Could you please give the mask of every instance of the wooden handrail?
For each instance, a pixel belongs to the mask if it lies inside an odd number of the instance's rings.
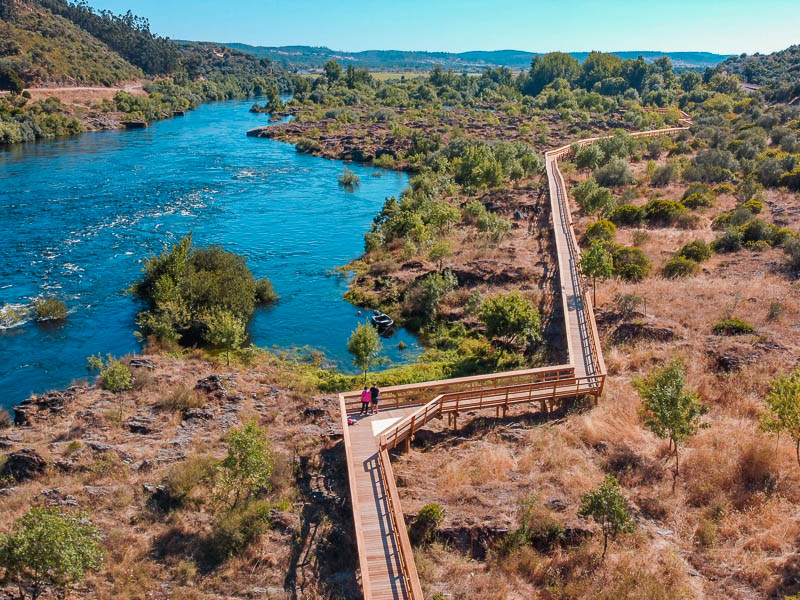
[[[411,600],[423,600],[423,594],[413,555],[401,506],[387,449],[381,449],[378,453],[379,468],[386,494],[388,509],[393,529],[396,535],[396,541],[407,594]]]

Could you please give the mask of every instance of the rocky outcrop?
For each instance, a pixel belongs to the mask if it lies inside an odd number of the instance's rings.
[[[44,473],[47,467],[47,461],[33,449],[25,448],[8,454],[4,467],[0,473],[0,477],[6,478],[11,476],[18,483],[35,478]]]
[[[61,391],[52,391],[39,396],[33,396],[21,402],[18,406],[14,407],[15,419],[15,424],[19,426],[30,425],[39,420],[44,420],[53,416],[61,414],[64,410],[66,405],[75,399],[78,392],[85,388],[73,386]]]
[[[628,343],[641,340],[665,342],[673,341],[677,337],[674,331],[668,328],[658,327],[639,322],[627,322],[618,326],[611,335],[611,341],[616,344]]]

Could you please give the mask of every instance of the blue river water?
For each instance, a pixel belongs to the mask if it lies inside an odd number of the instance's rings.
[[[86,375],[86,356],[100,352],[119,356],[138,350],[134,318],[141,306],[123,291],[139,276],[144,260],[191,231],[196,245],[218,244],[247,258],[255,277],[269,276],[281,298],[275,306],[258,309],[248,329],[254,344],[272,349],[314,348],[345,372],[352,372],[352,362],[346,350],[347,337],[364,316],[342,299],[348,282],[331,270],[362,253],[364,233],[387,196],[399,194],[407,183],[406,175],[352,164],[347,166],[361,177],[361,186],[351,193],[340,188],[337,178],[344,164],[296,153],[292,145],[245,136],[247,129],[266,124],[266,116],[248,113],[252,100],[207,104],[181,118],[159,122],[144,130],[93,133],[73,138],[18,146],[0,152],[0,304],[25,304],[39,295],[54,295],[65,300],[71,313],[60,327],[32,322],[0,330],[0,406],[10,407],[31,394],[58,388]],[[402,329],[384,342],[384,354],[393,364],[412,360],[420,353],[416,340]],[[401,340],[409,346],[405,351],[397,348]]]

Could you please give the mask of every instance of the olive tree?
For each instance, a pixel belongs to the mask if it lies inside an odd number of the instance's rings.
[[[88,570],[98,570],[103,563],[103,555],[98,543],[100,536],[98,529],[88,522],[87,514],[76,515],[63,513],[57,508],[34,507],[14,524],[14,531],[6,537],[0,536],[0,563],[6,571],[6,580],[17,583],[20,600],[24,600],[28,588],[31,600],[35,600],[47,588],[64,589],[75,582],[82,580]]]
[[[364,323],[359,325],[352,333],[348,341],[348,351],[353,357],[355,366],[359,368],[363,371],[365,385],[366,385],[369,368],[377,362],[382,345],[379,335],[376,329],[368,324]]]
[[[703,423],[701,419],[708,411],[708,407],[700,402],[698,394],[692,390],[686,388],[684,364],[677,358],[673,358],[662,367],[654,369],[645,379],[634,379],[633,384],[642,399],[642,406],[640,412],[645,424],[658,438],[670,440],[670,445],[674,452],[675,465],[672,488],[674,491],[679,472],[679,445],[694,434],[698,429],[710,427],[707,423]]]
[[[765,400],[767,410],[761,416],[761,427],[766,431],[778,434],[785,432],[795,441],[797,462],[800,466],[800,369],[796,369],[790,376],[780,376],[773,381]]]
[[[601,485],[582,496],[578,515],[585,518],[591,517],[594,521],[600,525],[604,540],[602,558],[605,559],[609,538],[613,539],[621,533],[632,533],[635,527],[626,501],[621,492],[619,482],[611,475],[607,475]]]

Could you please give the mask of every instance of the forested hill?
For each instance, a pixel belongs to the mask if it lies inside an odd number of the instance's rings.
[[[322,67],[328,60],[332,59],[346,65],[352,64],[357,67],[364,67],[375,70],[428,70],[436,64],[456,70],[481,70],[486,68],[502,66],[515,70],[527,70],[535,53],[515,50],[477,51],[458,53],[414,51],[378,50],[355,52],[337,51],[324,47],[296,46],[266,47],[226,42],[227,46],[281,63],[305,69]],[[701,68],[714,67],[728,56],[702,52],[676,52],[626,51],[613,53],[623,59],[635,59],[641,55],[649,63],[661,57],[667,56],[677,68]],[[590,52],[573,52],[569,54],[582,62]]]
[[[773,99],[781,101],[789,100],[800,94],[800,45],[794,45],[784,50],[765,55],[759,54],[730,57],[720,64],[715,70],[738,75],[742,81],[770,87],[765,93]]]
[[[28,86],[45,85],[114,85],[126,80],[184,74],[190,79],[229,76],[250,78],[271,76],[276,70],[269,59],[212,44],[179,44],[150,32],[148,20],[129,12],[118,16],[108,11],[96,11],[84,1],[70,2],[63,0],[1,0],[0,5],[0,68],[13,70]]]

